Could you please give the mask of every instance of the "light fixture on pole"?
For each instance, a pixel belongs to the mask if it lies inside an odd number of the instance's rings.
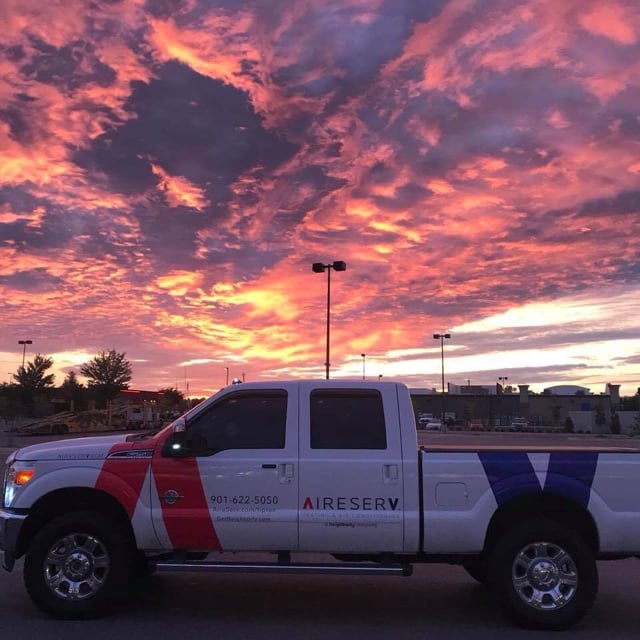
[[[32,340],[20,340],[19,339],[18,344],[23,346],[22,369],[23,368],[24,370],[26,351],[26,345],[30,345],[32,344]]]
[[[500,392],[502,393],[504,390],[505,384],[508,379],[508,377],[506,376],[500,377],[499,375],[498,379],[500,386]]]
[[[362,361],[362,379],[365,380],[365,361],[366,355],[365,353],[361,353]]]
[[[441,369],[442,397],[442,420],[444,423],[445,417],[445,391],[444,384],[445,386],[444,369],[444,339],[450,339],[451,335],[448,333],[437,333],[433,334],[433,338],[441,341]]]
[[[338,271],[346,271],[346,262],[342,261],[335,261],[332,263],[327,264],[321,263],[312,263],[312,271],[315,273],[327,272],[327,300],[326,323],[326,357],[325,361],[326,375],[326,379],[329,379],[330,363],[330,284],[331,280],[330,277],[331,269]]]

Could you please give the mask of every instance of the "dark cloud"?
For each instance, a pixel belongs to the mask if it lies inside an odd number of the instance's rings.
[[[69,234],[67,222],[60,223],[50,217],[44,216],[41,223],[37,226],[31,223],[28,217],[21,217],[14,221],[9,223],[0,224],[0,244],[10,244],[30,253],[48,249],[64,247],[69,241]]]
[[[0,189],[0,205],[8,205],[14,213],[34,211],[35,207],[45,202],[45,200],[35,196],[26,187],[2,186]]]
[[[640,216],[640,190],[630,190],[621,192],[609,198],[601,198],[587,202],[580,208],[580,215],[586,217],[603,217],[632,215]],[[617,226],[621,222],[616,222],[614,217],[612,220],[612,228],[617,233],[618,231]]]
[[[412,209],[425,201],[428,196],[432,194],[430,190],[420,185],[413,183],[407,183],[398,187],[395,191],[393,197],[378,196],[374,196],[373,200],[380,209],[389,209],[393,210]]]
[[[18,271],[9,275],[0,275],[0,285],[6,286],[10,289],[20,290],[32,293],[46,292],[56,290],[64,284],[64,280],[51,274],[44,268],[38,268],[27,271]]]
[[[32,129],[24,107],[24,101],[20,100],[16,100],[9,103],[6,108],[0,110],[0,121],[4,121],[8,124],[11,137],[22,144],[29,145],[33,140]]]
[[[97,139],[91,148],[76,153],[76,162],[85,169],[101,171],[108,176],[112,189],[122,193],[141,193],[158,183],[150,164],[156,162],[171,175],[183,176],[206,189],[209,199],[215,203],[229,199],[228,186],[244,172],[257,166],[270,170],[287,160],[295,150],[295,146],[263,128],[261,118],[254,112],[245,93],[218,81],[209,79],[178,63],[171,62],[163,66],[149,84],[135,83],[134,91],[124,107],[136,116],[121,127],[112,129]]]
[[[373,15],[359,6],[354,7],[344,4],[314,7],[282,32],[275,45],[277,51],[286,51],[295,47],[299,52],[295,63],[279,69],[273,78],[290,92],[313,97],[336,92],[328,106],[329,113],[350,97],[367,91],[373,78],[385,64],[400,54],[407,38],[416,22],[428,20],[440,11],[445,2],[398,0],[386,0]],[[262,5],[260,12],[271,23],[279,14],[276,2]],[[308,72],[320,70],[329,65],[333,72],[307,79]],[[280,1],[283,7],[289,3]]]
[[[197,232],[211,225],[211,217],[187,207],[170,207],[155,197],[150,203],[134,207],[132,214],[140,226],[140,242],[158,264],[164,265],[162,269],[183,268],[191,268],[195,269],[198,261],[196,254],[197,248]]]
[[[185,13],[187,8],[191,3],[185,0],[146,0],[145,5],[145,10],[152,16],[158,18],[167,19]]]
[[[73,91],[79,87],[90,83],[105,87],[111,85],[116,77],[116,72],[97,58],[93,50],[93,44],[88,41],[79,40],[69,45],[57,48],[42,41],[34,41],[33,45],[36,52],[27,63],[21,67],[21,73],[42,83],[51,84],[69,91]]]

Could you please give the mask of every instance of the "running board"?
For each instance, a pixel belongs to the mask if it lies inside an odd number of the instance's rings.
[[[388,564],[388,565],[365,563],[282,563],[218,562],[196,561],[161,561],[153,563],[158,571],[218,572],[257,573],[306,574],[326,574],[361,575],[365,574],[382,575],[393,575],[408,576],[412,575],[413,567],[409,564]]]

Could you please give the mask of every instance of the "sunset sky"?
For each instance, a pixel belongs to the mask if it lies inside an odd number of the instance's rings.
[[[538,391],[553,384],[580,384],[600,394],[608,382],[622,384],[621,395],[633,395],[640,384],[640,8],[638,0],[217,0],[3,0],[0,6],[0,332],[0,381],[8,382],[23,360],[18,340],[30,339],[27,361],[37,352],[55,359],[56,385],[103,349],[125,352],[133,367],[132,389],[175,388],[206,396],[225,384],[226,374],[250,380],[325,376],[326,274],[311,273],[311,262],[346,261],[347,271],[332,274],[331,377],[361,377],[364,352],[367,377],[401,380],[413,387],[440,387],[440,345],[432,333],[450,331],[445,347],[446,381],[456,384],[494,384],[500,376]]]

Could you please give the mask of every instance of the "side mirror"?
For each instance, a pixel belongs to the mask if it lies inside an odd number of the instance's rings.
[[[188,434],[184,431],[173,431],[163,445],[162,453],[163,457],[177,458],[182,457],[186,457],[194,455],[191,445],[189,441]]]
[[[206,439],[197,434],[192,435],[191,433],[179,430],[174,430],[167,439],[163,446],[162,453],[163,457],[177,458],[197,456],[198,455],[211,455],[217,451],[211,450],[207,447]]]
[[[186,423],[185,419],[182,417],[174,421],[172,429],[173,433],[184,432],[186,431]]]

